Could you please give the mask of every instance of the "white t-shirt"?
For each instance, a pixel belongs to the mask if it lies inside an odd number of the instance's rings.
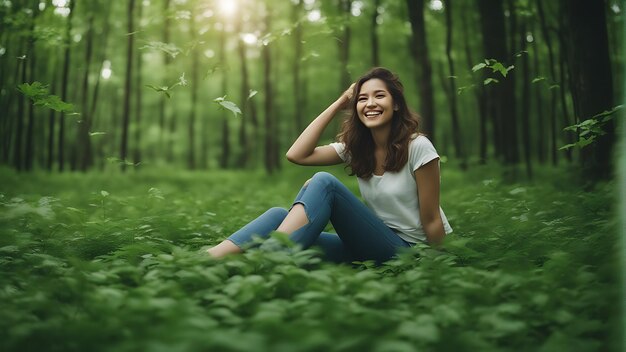
[[[426,136],[419,135],[409,142],[409,155],[407,164],[398,172],[387,171],[381,176],[374,175],[369,179],[358,178],[360,192],[367,206],[374,211],[377,216],[401,238],[408,242],[415,243],[419,241],[426,242],[426,236],[420,220],[418,192],[414,175],[414,171],[423,165],[439,157],[433,145]],[[330,143],[343,161],[347,162],[348,157],[345,152],[345,145],[341,143]],[[440,212],[446,234],[453,231],[441,207]]]

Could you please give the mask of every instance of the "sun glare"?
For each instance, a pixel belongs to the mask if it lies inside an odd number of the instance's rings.
[[[103,64],[103,69],[102,67],[101,75],[103,79],[107,80],[111,77],[112,73],[111,67],[111,63],[109,60],[105,60]]]
[[[251,33],[246,33],[242,35],[242,39],[246,44],[251,45],[257,43],[257,36]]]
[[[225,15],[228,16],[233,16],[237,9],[237,4],[235,0],[221,0],[219,3],[220,12]]]

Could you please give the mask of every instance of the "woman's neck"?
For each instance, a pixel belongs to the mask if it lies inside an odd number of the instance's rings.
[[[377,129],[372,129],[370,130],[375,145],[375,149],[379,149],[386,150],[387,148],[389,138],[391,129],[391,126],[388,125]]]

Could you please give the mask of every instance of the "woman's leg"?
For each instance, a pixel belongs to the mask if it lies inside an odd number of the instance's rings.
[[[255,236],[263,238],[268,237],[271,232],[275,231],[288,214],[287,209],[275,207],[270,209],[242,228],[217,245],[207,250],[210,255],[214,257],[219,258],[229,254],[233,254],[242,252],[244,247],[252,242]]]
[[[289,233],[292,240],[306,248],[315,243],[330,220],[347,251],[357,260],[375,260],[379,262],[389,259],[396,254],[399,248],[409,247],[409,244],[400,238],[389,228],[364,204],[331,174],[321,172],[314,175],[310,182],[299,195],[289,213],[279,227],[278,231]]]

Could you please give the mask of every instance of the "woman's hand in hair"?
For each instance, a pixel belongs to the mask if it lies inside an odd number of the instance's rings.
[[[349,88],[345,91],[343,93],[341,97],[340,96],[340,100],[342,100],[344,109],[346,107],[347,107],[353,96],[356,83],[352,83]]]

